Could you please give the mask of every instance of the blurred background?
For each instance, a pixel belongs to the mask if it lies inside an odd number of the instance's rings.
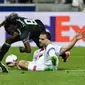
[[[20,5],[18,6],[23,5],[23,6],[28,5],[28,7],[31,3],[31,5],[35,5],[36,7],[36,11],[52,11],[50,12],[55,11],[61,12],[64,11],[64,12],[68,11],[66,12],[73,11],[71,12],[76,11],[83,11],[84,10],[85,0],[0,0],[0,3],[5,5],[9,5],[7,6],[12,5],[12,6],[15,5]]]

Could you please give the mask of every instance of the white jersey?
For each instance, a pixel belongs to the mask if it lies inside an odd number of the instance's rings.
[[[54,45],[54,47],[56,51],[56,55],[59,56],[60,55],[60,51],[62,47],[63,46],[58,45]]]
[[[46,47],[44,54],[44,57],[45,65],[52,65],[51,59],[49,59],[53,56],[56,56],[57,61],[56,64],[58,64],[58,57],[60,53],[61,46],[50,44]]]
[[[32,70],[37,71],[35,70],[39,71],[43,71],[44,70],[46,66],[44,64],[44,59],[43,52],[44,54],[44,49],[38,49],[40,50],[36,50],[34,53],[32,62],[30,62],[28,66],[28,70]]]
[[[31,64],[28,65],[28,69],[31,70],[35,70],[35,66],[37,71],[44,70],[45,70],[45,68],[49,66],[53,66],[50,58],[53,56],[56,56],[56,66],[55,67],[57,70],[58,62],[59,64],[58,57],[60,53],[60,50],[62,46],[55,45],[51,44],[50,44],[46,47],[47,48],[42,50],[42,49],[37,50],[34,52],[33,61],[29,63]]]
[[[39,49],[34,52],[33,59],[32,61],[37,61],[41,56],[42,58],[43,52],[44,54],[44,49],[42,48],[40,49]]]

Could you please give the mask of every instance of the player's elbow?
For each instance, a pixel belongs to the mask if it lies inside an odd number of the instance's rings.
[[[65,48],[62,48],[60,51],[60,55],[62,55],[67,51],[69,50]]]

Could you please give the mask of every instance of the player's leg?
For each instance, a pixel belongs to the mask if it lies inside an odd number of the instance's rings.
[[[0,66],[2,70],[3,73],[8,73],[8,70],[5,66],[5,65],[0,62]]]
[[[40,32],[46,31],[45,26],[39,19],[34,20],[38,23]]]
[[[20,60],[17,65],[19,67],[23,70],[28,70],[28,68],[29,62],[25,60]]]
[[[32,39],[36,44],[39,48],[41,48],[39,44],[39,36],[36,37],[38,38],[32,38]]]
[[[37,66],[34,62],[30,62],[25,60],[20,60],[18,64],[18,65],[22,70],[26,70],[37,71],[43,70],[45,69],[41,66]]]
[[[18,65],[22,70],[26,70],[37,71],[53,71],[54,70],[53,66],[45,66],[44,64],[36,65],[36,63],[27,61],[25,60],[20,60],[18,64]]]
[[[2,47],[1,46],[0,53],[0,67],[2,68],[2,72],[8,72],[6,68],[5,67],[1,62],[4,56],[8,51],[12,43],[18,41],[19,39],[19,37],[18,36],[14,38],[15,37],[9,36],[10,37],[6,38],[6,40]]]
[[[28,68],[28,70],[35,71],[53,71],[54,70],[53,66],[45,66],[44,64],[38,65],[32,64],[34,63],[29,63]]]
[[[7,38],[6,39],[6,40],[2,47],[1,46],[0,53],[0,61],[2,61],[3,57],[8,51],[12,43],[13,43],[20,40],[19,36],[14,37],[10,36]]]
[[[39,26],[35,28],[37,29],[33,30],[35,31],[34,35],[33,33],[30,38],[34,41],[39,48],[41,48],[43,47],[40,47],[39,42],[39,37],[41,33],[41,32],[46,31],[44,24],[38,19],[34,20],[37,22]]]

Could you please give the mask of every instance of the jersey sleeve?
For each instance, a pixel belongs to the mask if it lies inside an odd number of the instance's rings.
[[[47,47],[46,52],[47,50],[47,54],[51,57],[50,58],[53,56],[56,56],[57,58],[56,51],[55,47],[51,44],[50,43]]]
[[[33,60],[31,61],[36,61],[38,56],[39,56],[40,50],[41,49],[39,49],[35,51],[33,55]]]
[[[54,47],[51,47],[48,51],[47,53],[50,58],[53,65],[54,70],[56,70],[58,66],[59,61],[58,60],[58,54],[57,56],[56,51]]]
[[[48,51],[48,56],[49,54],[50,58],[53,56],[57,57],[56,54],[56,53],[54,48],[50,48]]]
[[[62,47],[63,46],[57,45],[55,45],[56,54],[59,56],[60,55],[60,51]]]

